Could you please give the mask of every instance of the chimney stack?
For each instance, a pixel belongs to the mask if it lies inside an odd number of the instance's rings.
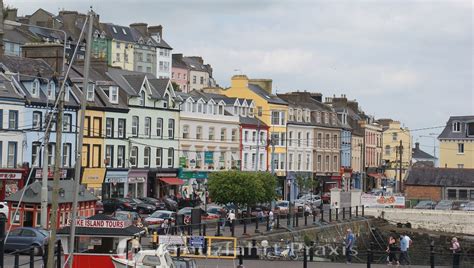
[[[269,94],[272,94],[272,80],[270,79],[250,79],[249,82],[250,84],[254,84],[259,86],[263,89]]]
[[[142,35],[147,37],[149,36],[148,31],[147,23],[132,23],[134,24],[130,24],[130,28],[132,28],[138,31]]]
[[[156,41],[158,38],[157,39],[158,35],[160,39],[163,38],[163,34],[162,30],[163,30],[161,25],[157,25],[159,26],[149,26],[148,28],[148,32]]]
[[[6,18],[4,19],[12,21],[17,21],[17,8],[8,8],[6,12]]]
[[[418,151],[419,149],[419,142],[416,142],[415,145],[415,147]]]

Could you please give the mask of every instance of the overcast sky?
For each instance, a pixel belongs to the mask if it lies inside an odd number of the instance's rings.
[[[100,17],[101,21],[124,25],[143,21],[151,25],[164,25],[163,38],[174,48],[173,52],[188,55],[200,55],[213,66],[215,79],[222,86],[228,86],[232,75],[238,70],[252,78],[271,78],[274,82],[274,90],[281,92],[296,90],[320,91],[325,96],[345,94],[351,99],[357,99],[364,110],[378,118],[390,118],[399,120],[411,129],[444,125],[450,115],[474,115],[473,74],[473,7],[471,1],[295,1],[168,0],[164,1],[148,0],[85,0],[81,1],[71,0],[4,0],[5,4],[19,8],[19,15],[30,14],[40,7],[56,14],[60,9],[86,12],[91,4]],[[433,139],[415,137],[415,142],[418,138],[426,151],[432,152]],[[440,133],[442,128],[412,134]]]

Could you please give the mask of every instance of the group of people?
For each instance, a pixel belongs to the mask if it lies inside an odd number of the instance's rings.
[[[388,253],[387,261],[389,265],[410,265],[410,261],[408,251],[413,242],[409,236],[405,234],[401,234],[398,240],[395,234],[389,236],[386,252]],[[397,253],[399,254],[397,258]]]

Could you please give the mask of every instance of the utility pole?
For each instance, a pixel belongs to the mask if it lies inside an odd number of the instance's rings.
[[[88,30],[86,40],[86,49],[84,69],[84,75],[81,99],[80,98],[81,106],[79,124],[80,128],[78,134],[78,140],[76,150],[75,175],[74,180],[74,189],[71,225],[70,223],[69,251],[68,249],[70,255],[67,262],[67,267],[72,267],[75,241],[75,235],[78,201],[80,182],[81,178],[82,156],[82,152],[84,131],[84,127],[86,104],[86,96],[88,88],[90,61],[92,38],[93,14],[92,10],[88,14]]]
[[[274,162],[275,158],[275,142],[274,137],[272,134],[271,137],[270,142],[272,147],[271,156],[271,174],[273,174],[274,176],[275,172]]]
[[[48,246],[47,268],[51,268],[55,267],[54,262],[56,239],[57,224],[58,218],[58,209],[59,187],[59,183],[61,171],[61,160],[62,138],[63,126],[62,117],[64,105],[63,101],[64,97],[64,90],[60,90],[58,98],[59,100],[56,118],[56,144],[55,148],[54,169],[54,175],[52,196],[51,203],[52,203],[51,210],[51,219],[50,217],[51,227],[50,242]],[[63,80],[63,85],[65,82]],[[63,89],[64,86],[60,88]]]
[[[47,218],[48,214],[48,174],[49,170],[48,163],[48,150],[50,134],[50,128],[52,124],[48,123],[51,119],[51,115],[46,109],[45,124],[45,129],[43,149],[43,153],[42,176],[41,199],[41,206],[40,221],[42,229],[48,229],[48,222]]]
[[[403,171],[402,163],[403,147],[402,140],[400,140],[399,151],[399,192],[401,193],[403,192],[402,183],[403,178],[402,177],[402,169]]]

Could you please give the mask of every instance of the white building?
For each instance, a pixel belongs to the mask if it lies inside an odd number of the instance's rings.
[[[172,62],[172,54],[171,52],[172,48],[163,38],[163,30],[161,25],[156,26],[148,26],[148,32],[156,43],[156,78],[171,78]]]

